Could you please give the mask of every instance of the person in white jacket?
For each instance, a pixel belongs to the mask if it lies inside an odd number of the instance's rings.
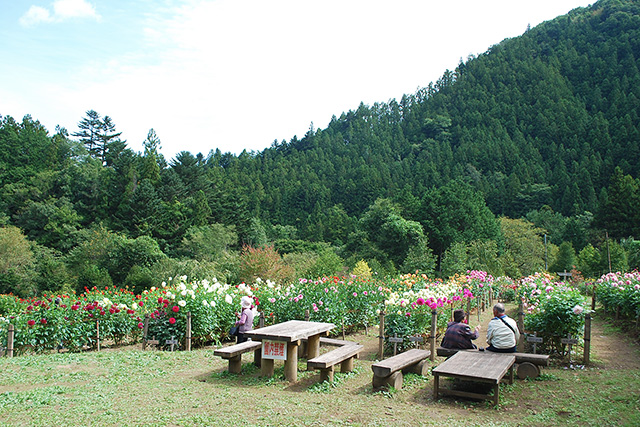
[[[494,317],[489,323],[487,331],[487,342],[489,345],[486,349],[489,351],[505,353],[515,352],[517,343],[519,339],[520,335],[516,322],[505,314],[505,309],[504,304],[498,303],[493,306]]]

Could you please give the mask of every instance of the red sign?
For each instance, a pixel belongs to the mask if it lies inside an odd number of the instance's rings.
[[[262,358],[267,359],[275,359],[286,360],[287,354],[287,342],[275,341],[263,340],[262,349]]]

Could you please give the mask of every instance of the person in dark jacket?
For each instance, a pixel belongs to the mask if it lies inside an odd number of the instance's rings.
[[[478,339],[480,327],[478,324],[473,332],[468,325],[463,322],[465,315],[463,310],[459,309],[454,311],[454,321],[449,323],[442,342],[441,346],[445,348],[460,349],[468,349],[477,348],[472,342],[472,340]]]

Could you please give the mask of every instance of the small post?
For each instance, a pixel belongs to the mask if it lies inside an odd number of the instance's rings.
[[[592,293],[592,297],[591,310],[594,311],[595,311],[596,303],[596,285],[594,282]]]
[[[537,354],[537,343],[535,340],[533,343],[533,354]],[[537,331],[534,331],[534,332],[533,336],[536,337],[537,335]]]
[[[379,317],[379,342],[378,357],[381,361],[384,357],[384,333],[385,335],[384,327],[384,323],[385,315],[384,311],[381,311]]]
[[[100,331],[99,320],[96,320],[96,333],[97,349],[98,353],[100,350]]]
[[[186,351],[191,351],[191,328],[192,330],[191,323],[191,317],[192,315],[190,311],[188,312],[187,313],[186,334],[185,341],[185,347]]]
[[[492,285],[490,285],[489,288],[489,307],[493,307],[493,294]]]
[[[435,360],[436,346],[436,339],[437,317],[437,310],[433,309],[431,313],[432,314],[431,325],[430,348],[431,353],[430,356],[430,360],[433,361]]]
[[[310,319],[310,312],[307,308],[307,310],[305,310],[305,321],[309,321]]]
[[[480,322],[482,306],[483,306],[483,295],[481,294],[477,300],[477,314],[478,322]]]
[[[465,319],[467,324],[469,324],[469,320],[471,307],[471,301],[469,297],[467,300],[467,306]]]
[[[397,354],[397,334],[398,333],[394,334],[393,349],[393,355],[396,356]]]
[[[616,306],[615,320],[617,321],[619,319],[620,307],[621,306]]]
[[[520,339],[518,343],[517,344],[517,349],[520,353],[524,351],[524,333],[523,335],[524,329],[524,305],[522,301],[519,304],[518,320],[517,324],[520,334]]]
[[[259,321],[259,328],[263,328],[265,324],[265,315],[263,311],[260,312]]]
[[[145,314],[145,317],[143,331],[142,348],[143,352],[146,348],[147,342],[147,338],[149,322],[149,314]]]
[[[588,365],[590,362],[590,352],[591,330],[591,314],[587,313],[585,316],[584,342],[584,356],[583,361],[584,365]]]
[[[346,340],[346,335],[344,321],[343,319],[342,324],[342,339],[345,340]]]
[[[8,328],[8,336],[7,351],[6,353],[7,357],[13,357],[14,347],[14,325],[9,323]]]

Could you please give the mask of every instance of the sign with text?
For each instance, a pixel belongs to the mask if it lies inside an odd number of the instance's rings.
[[[287,342],[263,340],[262,349],[262,359],[271,359],[286,360],[287,356]]]

